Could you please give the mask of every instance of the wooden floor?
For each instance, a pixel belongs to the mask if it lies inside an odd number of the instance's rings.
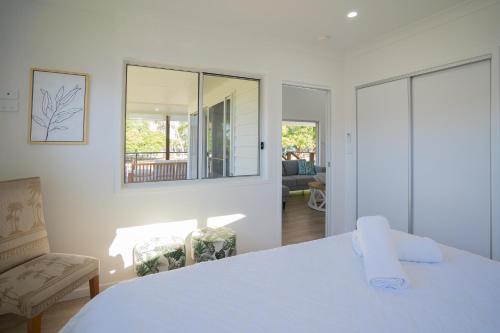
[[[313,210],[308,207],[307,202],[310,194],[307,190],[304,194],[301,192],[292,192],[287,202],[285,210],[283,212],[282,229],[283,245],[298,243],[318,239],[324,237],[325,227],[324,213]],[[42,333],[57,333],[66,323],[73,316],[89,301],[89,297],[57,303],[45,311],[42,321]],[[8,315],[0,315],[0,332],[11,333],[26,333],[26,322],[24,318],[10,314]]]
[[[291,192],[282,215],[282,241],[283,245],[293,244],[318,239],[323,238],[325,234],[325,213],[311,209],[307,204],[310,194],[309,190],[304,192],[299,191],[297,192]]]
[[[42,318],[42,333],[57,333],[66,323],[73,316],[83,307],[83,305],[89,301],[89,297],[56,303],[45,312]],[[22,317],[8,314],[6,315],[0,315],[0,332],[11,333],[26,333],[26,320]]]

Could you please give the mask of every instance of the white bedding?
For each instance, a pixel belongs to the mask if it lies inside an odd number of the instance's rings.
[[[494,333],[500,331],[500,264],[470,253],[443,246],[443,263],[431,264],[403,262],[403,267],[409,276],[411,287],[400,291],[383,291],[371,287],[365,282],[362,259],[353,254],[350,233],[316,241],[238,256],[213,262],[199,264],[173,271],[157,274],[121,283],[108,289],[86,305],[65,327],[62,332],[94,333],[99,332],[351,332],[454,332]]]

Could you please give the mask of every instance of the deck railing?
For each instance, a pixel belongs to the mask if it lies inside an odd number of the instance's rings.
[[[126,183],[136,183],[161,181],[182,180],[187,179],[187,152],[143,152],[139,153],[125,153],[125,161]]]
[[[308,161],[315,161],[316,152],[292,152],[288,151],[290,152],[284,152],[282,156],[283,160],[295,160],[304,159]]]
[[[188,152],[181,152],[171,151],[169,152],[141,152],[125,153],[125,161],[129,162],[136,161],[134,162],[142,161],[165,160],[187,160],[188,156]]]

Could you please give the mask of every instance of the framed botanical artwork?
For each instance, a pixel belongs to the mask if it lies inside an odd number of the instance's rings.
[[[30,123],[29,142],[36,144],[87,144],[87,124],[88,108],[89,78],[88,74],[44,69],[32,68],[30,75],[30,96],[29,107],[30,115],[29,119]]]

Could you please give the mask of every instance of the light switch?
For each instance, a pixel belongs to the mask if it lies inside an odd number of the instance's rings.
[[[19,95],[17,90],[7,89],[0,89],[0,99],[13,99],[17,100]]]

